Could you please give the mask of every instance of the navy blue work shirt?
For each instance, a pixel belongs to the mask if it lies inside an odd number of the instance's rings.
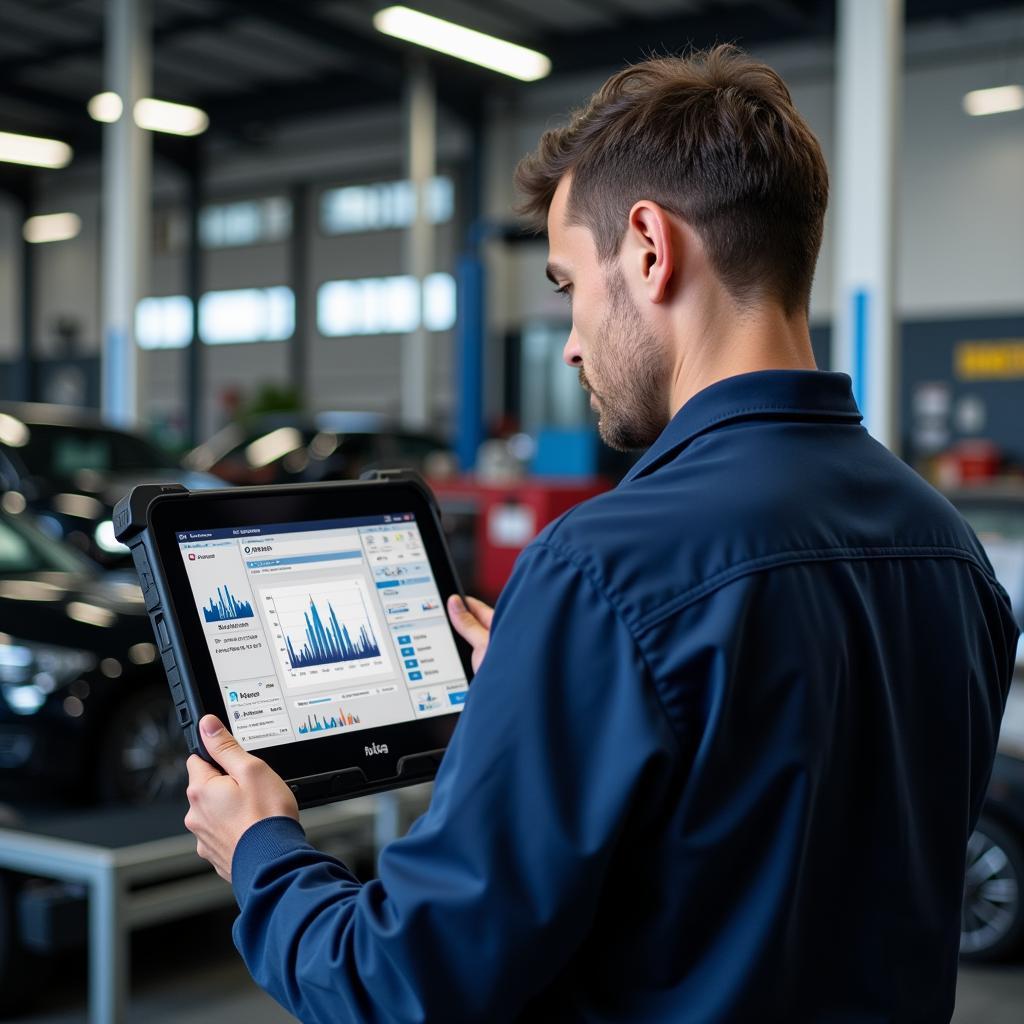
[[[931,1022],[948,1020],[953,1008],[965,851],[989,778],[1018,635],[1008,600],[972,530],[946,500],[866,432],[844,373],[768,370],[722,379],[691,398],[621,484],[557,520],[524,551],[496,608],[488,651],[439,772],[428,811],[379,855],[379,878],[362,885],[342,863],[313,849],[290,819],[271,818],[249,828],[234,853],[235,941],[256,981],[304,1022],[691,1022]]]

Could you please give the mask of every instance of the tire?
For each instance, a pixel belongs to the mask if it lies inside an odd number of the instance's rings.
[[[100,800],[110,803],[139,804],[182,796],[186,783],[185,763],[187,752],[181,728],[168,695],[162,687],[148,687],[132,696],[117,708],[103,737],[99,757],[97,787]]]
[[[961,921],[960,957],[967,962],[989,962],[1001,960],[1013,954],[1024,938],[1024,849],[1019,838],[998,822],[988,817],[981,817],[968,845],[967,867]]]

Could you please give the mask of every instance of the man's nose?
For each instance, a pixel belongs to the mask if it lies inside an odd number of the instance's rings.
[[[576,338],[576,334],[575,329],[572,329],[563,350],[563,360],[567,366],[574,367],[579,367],[582,363],[582,353]]]

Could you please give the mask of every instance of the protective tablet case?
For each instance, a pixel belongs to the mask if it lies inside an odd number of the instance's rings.
[[[159,570],[160,562],[149,527],[151,507],[157,502],[187,498],[192,492],[182,485],[141,484],[134,487],[115,507],[113,518],[115,537],[130,549],[169,685],[171,696],[189,751],[215,763],[204,747],[198,729],[198,720],[211,709],[202,708],[197,690],[187,677],[189,664],[180,635],[175,626],[165,578]],[[420,752],[398,759],[396,776],[370,782],[356,767],[340,767],[336,771],[287,779],[301,808],[421,783],[433,779],[444,752],[444,748]],[[433,493],[418,474],[410,470],[370,471],[359,480],[315,487],[387,486],[396,482],[414,485],[426,499],[433,516],[458,592],[465,597],[440,530],[440,513]],[[249,494],[281,490],[273,486],[243,489]]]

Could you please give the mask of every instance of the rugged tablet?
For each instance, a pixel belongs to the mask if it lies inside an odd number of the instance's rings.
[[[442,534],[437,506],[429,489],[416,474],[397,470],[360,481],[191,492],[180,486],[139,485],[116,506],[114,520],[116,536],[131,548],[178,715],[190,750],[208,759],[196,726],[203,713],[218,714],[245,748],[263,758],[291,785],[302,807],[412,784],[432,778],[463,707],[472,673],[469,647],[450,629],[444,599],[461,589]]]

